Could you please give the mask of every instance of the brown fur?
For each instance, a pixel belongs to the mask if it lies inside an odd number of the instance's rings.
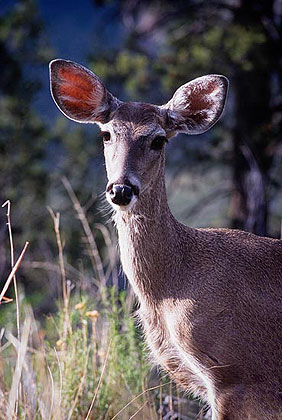
[[[154,361],[168,371],[183,388],[194,392],[208,402],[212,409],[212,420],[277,420],[282,418],[282,241],[268,238],[262,238],[246,232],[224,229],[194,229],[180,224],[172,215],[167,204],[164,176],[165,164],[165,152],[151,150],[151,141],[158,136],[170,137],[180,131],[199,133],[211,127],[219,117],[223,109],[228,84],[223,77],[213,75],[197,79],[179,88],[170,101],[162,107],[137,103],[121,103],[106,91],[102,103],[91,101],[98,105],[86,118],[98,122],[102,129],[110,133],[111,139],[105,146],[106,167],[109,181],[107,191],[115,184],[137,183],[141,192],[133,206],[123,209],[116,208],[115,221],[118,232],[122,266],[140,302],[138,316],[143,326],[147,342]],[[55,77],[51,81],[52,92],[59,92],[56,68],[65,65],[63,59],[53,63]],[[104,88],[98,78],[93,74],[94,91],[102,92]],[[98,109],[106,109],[108,117],[103,120],[93,116]],[[67,114],[62,98],[58,98],[57,105]],[[79,120],[80,111],[75,115],[66,115]],[[68,89],[75,95],[80,89]],[[80,99],[75,96],[73,100],[77,105]],[[77,76],[77,64],[73,69]],[[66,62],[68,70],[71,62]]]
[[[123,264],[125,268],[130,264],[133,273],[129,272],[128,276],[140,300],[139,316],[143,325],[148,345],[157,363],[161,365],[184,387],[206,398],[205,390],[177,355],[163,315],[170,313],[175,320],[174,328],[185,352],[193,355],[210,375],[215,386],[219,420],[245,419],[249,418],[253,420],[282,418],[282,368],[280,363],[282,352],[282,304],[282,241],[260,237],[240,231],[220,229],[191,229],[180,224],[173,218],[163,200],[159,200],[160,205],[153,212],[154,203],[158,203],[157,196],[153,199],[143,197],[142,207],[151,209],[152,220],[132,215],[116,215]],[[163,192],[158,186],[157,191]]]

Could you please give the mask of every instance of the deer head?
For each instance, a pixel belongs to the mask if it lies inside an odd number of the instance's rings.
[[[228,89],[228,80],[222,75],[209,75],[198,78],[178,88],[169,102],[161,106],[135,102],[123,102],[114,97],[105,87],[102,81],[92,72],[79,64],[69,61],[59,59],[50,62],[50,74],[51,92],[54,100],[59,109],[69,118],[79,123],[97,123],[102,131],[108,181],[106,192],[107,201],[117,210],[133,211],[135,204],[146,194],[154,195],[160,179],[163,179],[165,158],[165,145],[167,141],[178,133],[195,134],[203,133],[209,129],[215,124],[222,114]]]

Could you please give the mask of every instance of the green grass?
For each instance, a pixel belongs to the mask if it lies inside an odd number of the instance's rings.
[[[18,389],[18,395],[13,397],[18,406],[14,408],[18,413],[17,418],[24,419],[111,419],[122,409],[119,419],[129,418],[142,407],[142,416],[147,419],[152,418],[152,410],[156,411],[147,392],[143,393],[149,386],[150,372],[142,342],[136,329],[126,301],[126,293],[118,293],[112,288],[103,293],[107,298],[106,302],[91,302],[82,297],[78,303],[78,295],[71,296],[67,315],[63,306],[57,314],[46,319],[44,327],[36,322],[29,307],[20,342],[9,332],[5,332],[0,355],[0,378],[1,384],[0,405],[0,419],[7,419],[7,407],[12,397],[12,385],[17,369],[17,360],[21,371],[21,379]],[[25,351],[23,341],[28,338],[28,345]],[[125,408],[124,407],[139,394],[142,394]],[[16,358],[22,352],[23,358]]]
[[[0,329],[0,420],[14,419],[37,420],[100,420],[129,419],[158,420],[165,419],[194,420],[199,412],[199,405],[188,398],[181,397],[168,377],[164,373],[162,378],[152,369],[147,360],[147,354],[142,334],[134,323],[132,294],[127,291],[119,291],[113,286],[107,285],[117,272],[114,264],[117,259],[115,242],[111,243],[106,227],[102,229],[106,244],[102,258],[85,215],[71,189],[70,194],[82,225],[87,241],[87,255],[93,266],[93,277],[100,279],[100,284],[96,279],[95,294],[91,297],[77,287],[72,290],[72,283],[68,280],[64,252],[59,229],[59,215],[50,211],[54,224],[55,235],[58,248],[58,265],[61,278],[57,289],[62,291],[57,303],[57,311],[43,319],[35,319],[31,306],[23,296],[21,290],[15,301],[1,305],[0,321],[4,327]],[[12,234],[10,235],[11,254],[14,254]],[[9,287],[17,286],[16,277]],[[108,279],[104,286],[100,285],[104,279]],[[8,215],[8,228],[11,221]]]

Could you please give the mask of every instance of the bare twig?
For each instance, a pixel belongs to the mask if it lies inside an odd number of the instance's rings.
[[[162,407],[162,389],[163,387],[161,382],[160,387],[160,396],[159,394],[160,408],[159,412],[160,414],[160,419],[158,420],[162,420],[162,410],[163,412]]]
[[[89,248],[89,253],[94,271],[97,272],[100,281],[102,286],[105,286],[106,282],[103,265],[98,249],[97,245],[87,219],[84,211],[72,188],[71,184],[69,182],[66,177],[62,177],[62,181],[69,196],[73,204],[75,210],[80,221],[82,225],[88,242]]]
[[[72,416],[73,412],[80,397],[82,393],[86,378],[87,374],[87,368],[89,357],[90,347],[88,347],[87,353],[85,361],[84,369],[82,378],[79,384],[79,386],[74,400],[71,408],[68,415],[67,420],[70,420]]]
[[[13,378],[11,387],[9,395],[9,403],[7,415],[7,419],[12,419],[14,414],[15,407],[17,399],[19,385],[26,352],[27,348],[28,339],[31,325],[31,319],[29,318],[24,321],[22,338],[18,350],[17,362],[15,372]]]
[[[203,197],[201,198],[193,205],[190,208],[182,210],[180,216],[186,218],[186,220],[190,219],[192,217],[196,214],[197,214],[214,200],[218,200],[220,198],[218,197],[223,198],[229,195],[230,194],[230,190],[229,186],[224,185],[212,191]]]
[[[58,264],[49,262],[48,261],[42,262],[44,261],[26,261],[26,260],[22,262],[22,267],[27,268],[36,269],[40,269],[53,272],[57,274],[61,274],[61,271],[59,266],[58,268]],[[66,272],[66,278],[71,277],[71,278],[81,282],[85,282],[85,275],[77,269],[65,261],[64,263]],[[96,281],[97,283],[97,279],[93,279]]]
[[[173,418],[174,413],[173,404],[173,385],[171,381],[170,385],[169,394],[169,408],[171,417]]]
[[[52,414],[54,402],[55,391],[54,388],[54,381],[52,373],[50,368],[47,364],[47,368],[50,376],[51,382],[51,401],[49,413],[49,420],[53,419],[52,418]]]
[[[129,420],[131,420],[145,407],[148,402],[149,401],[145,401],[132,416],[130,416]]]
[[[66,340],[68,330],[71,334],[71,329],[69,317],[69,306],[70,288],[68,288],[67,284],[65,266],[64,262],[63,247],[61,239],[60,230],[60,215],[57,211],[56,215],[53,210],[49,206],[47,208],[53,220],[57,243],[59,255],[59,263],[61,275],[62,290],[64,306],[64,334],[63,339],[64,345]]]
[[[61,407],[61,401],[63,385],[63,379],[62,368],[59,357],[58,353],[55,347],[54,350],[58,364],[59,370],[60,385],[59,392],[59,407]]]
[[[85,420],[88,420],[92,410],[95,403],[96,398],[101,384],[104,373],[108,358],[112,340],[110,340],[105,358],[102,369],[100,377],[92,400],[86,417]]]
[[[178,412],[178,418],[181,419],[181,401],[179,387],[177,387],[177,396]]]
[[[4,286],[0,295],[0,304],[12,280],[20,265],[27,248],[29,244],[29,242],[26,242],[24,247],[9,276]]]
[[[57,243],[59,254],[59,263],[61,275],[62,283],[62,289],[63,299],[66,306],[67,300],[67,297],[66,273],[65,269],[63,251],[63,247],[60,234],[60,215],[57,211],[56,215],[53,210],[49,207],[47,207],[48,210],[53,220]]]
[[[107,250],[108,250],[110,264],[105,276],[106,278],[106,283],[111,274],[113,283],[117,288],[118,284],[118,276],[116,262],[116,249],[110,236],[110,234],[108,230],[103,224],[99,223],[95,223],[95,228],[100,230],[103,236]]]
[[[1,304],[11,303],[13,300],[14,299],[10,298],[3,296],[2,301],[1,303],[0,301],[0,305]]]
[[[141,397],[143,395],[148,392],[159,388],[166,385],[170,384],[173,381],[169,381],[169,382],[155,386],[154,386],[150,388],[146,389],[139,394],[130,401],[120,410],[114,416],[111,420],[112,420],[116,419],[118,415],[119,415],[130,405],[137,399]]]
[[[3,202],[2,208],[7,207],[7,223],[9,236],[10,246],[10,251],[11,267],[13,270],[14,264],[14,248],[12,231],[11,220],[11,204],[10,200],[7,200],[4,204]],[[16,315],[17,331],[17,335],[19,342],[20,340],[20,312],[19,301],[17,283],[16,276],[14,273],[13,280],[15,294],[16,306]],[[17,395],[16,401],[15,412],[15,416],[17,416],[18,410],[18,401],[19,399]],[[3,296],[2,300],[6,302],[4,303],[9,303],[9,299],[4,296]],[[18,391],[16,392],[21,392],[20,389],[20,385]]]
[[[15,267],[14,266],[14,249],[12,232],[11,221],[11,205],[10,200],[7,200],[2,206],[3,209],[6,205],[7,207],[7,224],[8,228],[10,245],[11,257],[11,268]],[[15,292],[16,308],[17,330],[18,340],[20,340],[20,312],[18,294],[16,276],[15,274],[13,277],[14,288]]]

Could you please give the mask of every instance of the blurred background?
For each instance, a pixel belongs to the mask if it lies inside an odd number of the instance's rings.
[[[102,79],[113,94],[123,100],[145,101],[160,104],[166,103],[180,85],[196,77],[211,73],[223,74],[230,79],[230,92],[223,117],[211,131],[201,136],[178,135],[167,146],[167,168],[166,177],[169,203],[174,216],[183,223],[196,227],[224,227],[242,229],[262,235],[280,238],[282,210],[282,0],[176,0],[172,1],[108,0],[55,1],[51,0],[1,0],[0,5],[0,204],[10,199],[15,258],[19,254],[26,240],[31,241],[17,276],[20,303],[16,312],[15,301],[1,306],[0,315],[0,369],[0,417],[7,398],[16,364],[15,353],[10,351],[13,341],[2,327],[14,333],[18,323],[18,341],[26,303],[31,304],[36,321],[29,315],[31,330],[26,329],[34,355],[40,355],[40,362],[28,355],[27,363],[31,370],[27,372],[22,387],[25,397],[19,392],[14,399],[16,413],[29,413],[26,418],[52,419],[85,418],[95,385],[106,363],[108,367],[97,400],[94,418],[111,418],[138,392],[144,394],[145,382],[149,386],[150,368],[146,365],[142,342],[131,317],[132,301],[130,294],[117,296],[112,284],[122,289],[128,287],[120,274],[115,233],[110,223],[103,192],[106,184],[102,145],[96,126],[75,124],[64,117],[55,106],[49,92],[48,62],[55,58],[71,59],[88,67]],[[128,416],[148,409],[145,419],[193,419],[195,415],[174,417],[173,413],[174,395],[171,388],[163,392],[159,390],[128,412]],[[10,271],[10,249],[5,208],[0,208],[0,275],[3,286]],[[56,236],[50,210],[60,213],[60,235],[63,247],[63,258],[58,266],[58,231]],[[54,395],[54,384],[50,382],[50,371],[60,391],[51,412],[48,408]],[[87,312],[87,300],[101,312],[96,329],[97,313]],[[57,321],[48,321],[45,314],[56,313]],[[12,285],[5,296],[15,298]],[[45,378],[42,383],[42,359],[49,365],[44,364]],[[73,298],[64,294],[64,286]],[[108,286],[107,293],[100,286]],[[89,382],[82,384],[87,375]],[[38,385],[32,380],[39,377]]]
[[[94,231],[98,246],[102,253],[104,244],[94,223],[107,223],[107,216],[103,215],[103,193],[106,181],[101,142],[96,126],[82,126],[69,121],[62,116],[54,104],[49,93],[48,62],[55,58],[71,59],[87,66],[103,79],[109,89],[122,100],[135,100],[161,104],[169,100],[176,88],[193,78],[209,73],[225,74],[230,80],[230,91],[224,117],[210,132],[201,136],[179,136],[169,143],[167,154],[167,186],[170,206],[176,218],[189,225],[239,228],[261,235],[279,237],[282,212],[282,137],[281,126],[282,104],[282,0],[144,1],[138,0],[72,1],[9,0],[0,2],[0,50],[1,64],[0,87],[0,157],[1,161],[0,202],[11,200],[15,248],[18,253],[27,239],[31,242],[20,276],[20,283],[38,311],[50,311],[57,292],[57,276],[44,268],[52,267],[57,250],[54,242],[53,223],[46,206],[61,213],[61,227],[67,264],[83,271],[86,277],[89,268],[84,259],[85,248],[79,222],[75,216],[72,203],[62,181],[62,176],[67,177],[81,204]],[[5,209],[1,209],[0,230],[0,273],[2,278],[10,265]],[[85,287],[91,286],[91,278]]]

